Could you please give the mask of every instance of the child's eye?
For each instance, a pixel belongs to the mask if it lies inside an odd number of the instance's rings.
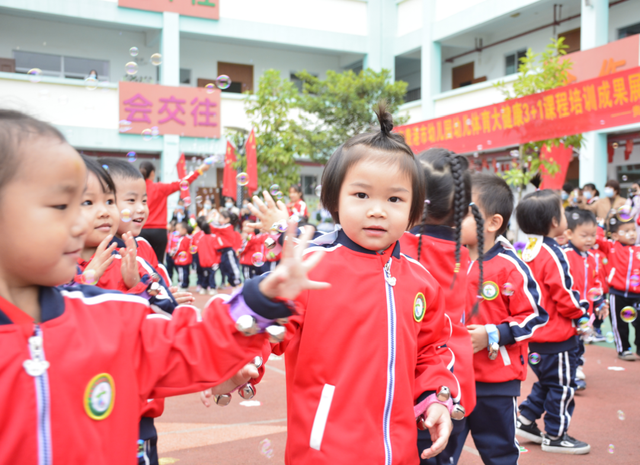
[[[396,203],[401,201],[402,200],[398,197],[393,197],[389,198],[389,201],[393,203]]]
[[[81,206],[91,206],[93,205],[92,201],[88,200],[82,202]]]
[[[66,204],[63,204],[59,205],[54,205],[53,208],[60,210],[64,210],[68,207],[67,206]]]
[[[115,201],[113,199],[109,199],[108,201],[107,199],[107,205],[114,205]]]
[[[367,194],[361,192],[354,194],[360,199],[366,199],[368,197]]]

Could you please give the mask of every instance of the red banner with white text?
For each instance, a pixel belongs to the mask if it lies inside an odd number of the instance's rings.
[[[640,122],[640,66],[631,69],[501,103],[412,124],[396,127],[396,131],[402,134],[415,153],[434,147],[443,147],[458,153],[468,153],[548,139]]]

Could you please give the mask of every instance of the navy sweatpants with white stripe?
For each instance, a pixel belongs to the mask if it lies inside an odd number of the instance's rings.
[[[485,465],[517,465],[520,453],[515,433],[517,409],[516,396],[494,396],[478,396],[476,405],[471,414],[462,421],[463,426],[459,436],[455,441],[457,446],[452,463],[458,463],[461,454],[467,437],[470,431],[475,445]]]
[[[220,257],[221,255],[220,267],[223,283],[226,277],[230,286],[236,287],[241,283],[241,275],[239,265],[235,251],[231,248],[219,249]]]
[[[625,351],[631,350],[630,337],[630,324],[633,324],[635,331],[635,339],[636,349],[640,354],[640,318],[636,318],[632,323],[628,323],[622,320],[621,315],[622,309],[626,307],[635,307],[640,306],[640,301],[637,296],[627,297],[610,293],[610,316],[616,349],[619,354]]]
[[[575,380],[578,363],[577,349],[552,354],[539,353],[540,362],[536,364],[529,363],[538,380],[533,386],[530,394],[520,406],[520,412],[526,418],[532,421],[539,419],[545,411],[544,428],[546,434],[555,437],[563,435],[568,430],[575,405],[574,396],[576,386]]]

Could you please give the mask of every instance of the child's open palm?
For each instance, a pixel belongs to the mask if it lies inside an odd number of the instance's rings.
[[[293,239],[293,233],[297,228],[297,222],[289,220],[280,263],[273,272],[268,274],[259,286],[260,291],[267,297],[272,299],[278,297],[285,299],[293,299],[305,290],[325,289],[330,287],[330,283],[310,281],[307,274],[320,262],[324,255],[324,251],[315,252],[307,259],[303,261],[303,255],[307,242],[311,239],[312,233],[306,232],[300,238],[299,245],[295,246]]]
[[[119,251],[122,257],[121,262],[121,272],[124,283],[128,289],[135,287],[140,281],[140,276],[138,271],[136,243],[131,232],[127,232],[122,235],[122,238],[125,243],[126,248],[121,248]]]
[[[85,269],[83,273],[84,276],[91,276],[90,282],[86,284],[93,284],[97,283],[114,259],[113,252],[116,248],[116,243],[109,245],[114,236],[108,235],[98,246],[93,257]]]

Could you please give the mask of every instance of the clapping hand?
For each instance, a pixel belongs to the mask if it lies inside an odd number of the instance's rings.
[[[273,224],[284,220],[285,222],[289,217],[288,210],[283,202],[279,200],[276,203],[268,192],[264,190],[263,194],[264,198],[264,203],[259,197],[255,196],[253,198],[253,203],[249,203],[248,206],[252,213],[259,221],[255,223],[248,223],[248,226],[254,229],[260,229],[264,232],[269,232]]]

